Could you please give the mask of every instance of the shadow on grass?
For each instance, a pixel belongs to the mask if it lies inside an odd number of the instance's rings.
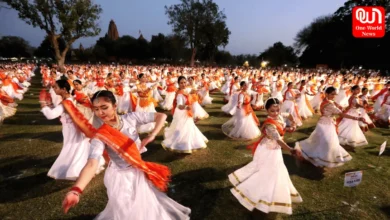
[[[384,206],[380,208],[381,211],[386,214],[387,217],[390,217],[390,206]]]
[[[210,130],[208,131],[202,132],[205,137],[209,140],[225,140],[232,139],[228,137],[220,130]]]
[[[223,118],[229,118],[233,117],[229,114],[227,114],[221,110],[221,111],[212,112],[208,112],[208,113],[210,117]]]
[[[91,220],[95,218],[97,216],[95,215],[82,215],[78,216],[69,218],[60,218],[64,220],[66,219],[67,220]]]
[[[54,131],[56,132],[51,132],[31,133],[19,133],[8,135],[2,136],[1,139],[3,141],[11,141],[25,139],[25,140],[29,139],[38,140],[44,140],[53,142],[58,143],[62,143],[63,139],[62,132],[60,131]]]
[[[216,203],[217,199],[222,192],[229,189],[227,186],[226,188],[208,189],[206,188],[203,183],[227,179],[226,174],[224,170],[218,170],[214,168],[209,167],[205,168],[184,172],[177,174],[172,177],[172,184],[168,192],[169,196],[183,205],[191,208],[191,216],[196,216],[196,219],[207,219],[207,217],[218,204]]]
[[[35,115],[32,113],[30,115],[30,112],[26,114],[23,112],[19,112],[21,113],[17,113],[15,116],[8,118],[4,121],[4,125],[61,125],[61,124],[58,117],[58,119],[49,120],[45,118],[42,114],[38,114],[39,112]]]
[[[296,159],[296,158],[292,156],[287,154],[283,154],[283,157],[284,163],[287,168],[290,175],[296,175],[306,179],[318,181],[322,180],[324,177],[324,171],[320,168],[316,167],[309,162],[307,161],[300,161]]]
[[[207,128],[209,127],[214,128],[221,129],[222,124],[203,124],[201,123],[206,123],[208,122],[204,122],[200,121],[196,124],[198,128],[202,128],[203,127]]]
[[[50,157],[42,159],[19,157],[14,157],[13,163],[9,163],[9,158],[7,161],[1,160],[0,165],[1,180],[0,185],[0,203],[13,203],[44,196],[64,189],[72,185],[74,182],[66,181],[55,181],[47,176],[47,171],[54,161],[56,157]],[[46,170],[43,173],[42,170]]]

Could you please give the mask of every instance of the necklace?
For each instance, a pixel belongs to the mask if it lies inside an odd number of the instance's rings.
[[[120,130],[122,126],[122,122],[121,117],[120,118],[117,114],[116,118],[116,122],[115,125],[109,125],[112,127],[117,130]]]

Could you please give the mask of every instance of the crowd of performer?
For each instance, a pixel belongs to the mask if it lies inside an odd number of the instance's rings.
[[[208,119],[207,107],[213,103],[213,92],[223,93],[225,104],[220,110],[232,117],[221,126],[221,131],[230,139],[257,142],[247,147],[253,151],[253,160],[227,177],[233,185],[231,192],[243,206],[250,210],[257,209],[265,213],[272,212],[292,214],[292,202],[303,202],[301,197],[291,181],[282,156],[283,148],[299,159],[311,162],[314,166],[329,168],[340,166],[353,158],[344,147],[360,147],[368,144],[364,133],[376,126],[388,126],[390,121],[390,79],[374,74],[358,74],[311,70],[282,70],[272,69],[226,68],[145,66],[79,65],[65,66],[65,70],[40,66],[43,89],[40,94],[41,111],[49,120],[60,117],[64,141],[63,148],[48,174],[52,178],[76,181],[63,202],[65,212],[78,203],[80,195],[93,177],[105,169],[105,183],[109,200],[105,209],[98,215],[96,219],[189,219],[190,209],[175,202],[165,194],[170,174],[169,167],[142,160],[141,154],[147,150],[146,145],[154,140],[157,134],[163,129],[162,146],[165,150],[188,155],[207,147],[208,139],[197,127],[197,121]],[[36,69],[30,65],[4,65],[0,70],[0,121],[15,114],[17,107],[15,100],[22,100]],[[291,147],[282,140],[286,132],[293,133],[315,114],[321,115],[315,129],[307,139],[295,143],[295,147]],[[255,111],[264,111],[268,116],[260,123]],[[172,121],[166,122],[167,114],[172,114]],[[142,141],[138,135],[143,133],[148,134]],[[162,111],[157,112],[156,107]]]

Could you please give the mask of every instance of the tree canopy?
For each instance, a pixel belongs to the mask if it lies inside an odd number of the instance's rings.
[[[66,54],[73,42],[82,37],[89,37],[98,35],[101,31],[97,22],[102,11],[100,5],[92,3],[94,1],[72,0],[64,0],[60,1],[54,0],[36,0],[32,1],[26,0],[1,0],[4,2],[10,7],[18,12],[19,17],[28,24],[41,29],[45,31],[53,46],[55,53],[55,57],[61,67],[64,63]],[[58,38],[63,38],[66,46],[63,50],[60,50],[58,43]]]
[[[218,5],[211,0],[183,0],[178,4],[164,7],[169,20],[168,24],[172,26],[172,29],[175,34],[183,38],[189,46],[192,51],[191,61],[191,65],[193,65],[198,49],[203,50],[203,54],[207,54],[208,59],[212,59],[217,51],[219,46],[225,46],[228,44],[230,32],[226,25],[226,16],[223,11],[220,11]]]
[[[303,67],[313,67],[317,64],[327,64],[331,67],[336,68],[342,68],[356,66],[362,66],[366,68],[372,68],[389,69],[390,65],[387,61],[384,55],[390,48],[390,37],[387,33],[384,38],[371,39],[355,38],[352,35],[352,10],[354,6],[382,6],[389,9],[390,4],[390,0],[380,0],[376,1],[370,0],[363,0],[359,1],[347,0],[334,14],[317,18],[311,23],[298,32],[295,38],[294,46],[298,53],[302,53],[300,57],[300,62]],[[386,25],[390,25],[390,9],[386,12]],[[387,27],[387,32],[390,30]]]
[[[33,49],[29,44],[27,41],[20,37],[12,36],[5,36],[0,39],[0,57],[29,57],[32,55]]]
[[[292,47],[283,45],[284,44],[280,42],[278,42],[273,45],[260,54],[259,59],[268,61],[270,64],[270,66],[280,66],[288,64],[289,66],[297,64],[298,58],[295,53],[293,48]]]

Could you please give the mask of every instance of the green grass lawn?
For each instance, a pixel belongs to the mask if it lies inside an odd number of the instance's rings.
[[[165,151],[161,148],[162,134],[158,136],[156,141],[148,146],[148,152],[143,155],[144,160],[162,163],[170,167],[173,175],[168,194],[171,198],[192,209],[192,219],[326,219],[389,219],[390,215],[390,151],[385,151],[380,160],[380,169],[369,168],[369,164],[378,164],[378,148],[390,135],[389,129],[376,128],[366,133],[369,143],[367,147],[348,150],[354,159],[343,166],[323,172],[310,164],[298,162],[286,152],[284,159],[293,183],[303,198],[303,203],[293,206],[293,215],[272,214],[266,215],[259,212],[249,212],[232,196],[229,190],[231,186],[226,176],[252,160],[251,152],[245,148],[251,142],[242,142],[229,139],[221,132],[221,125],[230,118],[221,112],[223,94],[213,94],[213,105],[207,106],[206,110],[210,114],[210,118],[199,122],[198,127],[209,140],[208,148],[187,156],[180,155]],[[26,93],[23,101],[19,102],[18,113],[11,118],[6,119],[0,129],[0,219],[91,219],[104,209],[107,199],[106,192],[103,182],[103,173],[97,176],[90,184],[81,198],[81,202],[66,215],[62,213],[61,204],[64,196],[73,183],[66,181],[57,181],[45,176],[61,150],[62,144],[62,134],[59,119],[48,121],[40,112],[38,97],[40,86],[38,77],[36,77],[30,90]],[[319,116],[309,119],[296,133],[285,135],[285,141],[293,146],[295,141],[306,138],[314,129]],[[344,172],[364,169],[362,184],[353,189],[343,187]],[[265,117],[265,111],[258,111],[257,114],[262,122]],[[343,204],[343,200],[356,205],[353,209]]]

